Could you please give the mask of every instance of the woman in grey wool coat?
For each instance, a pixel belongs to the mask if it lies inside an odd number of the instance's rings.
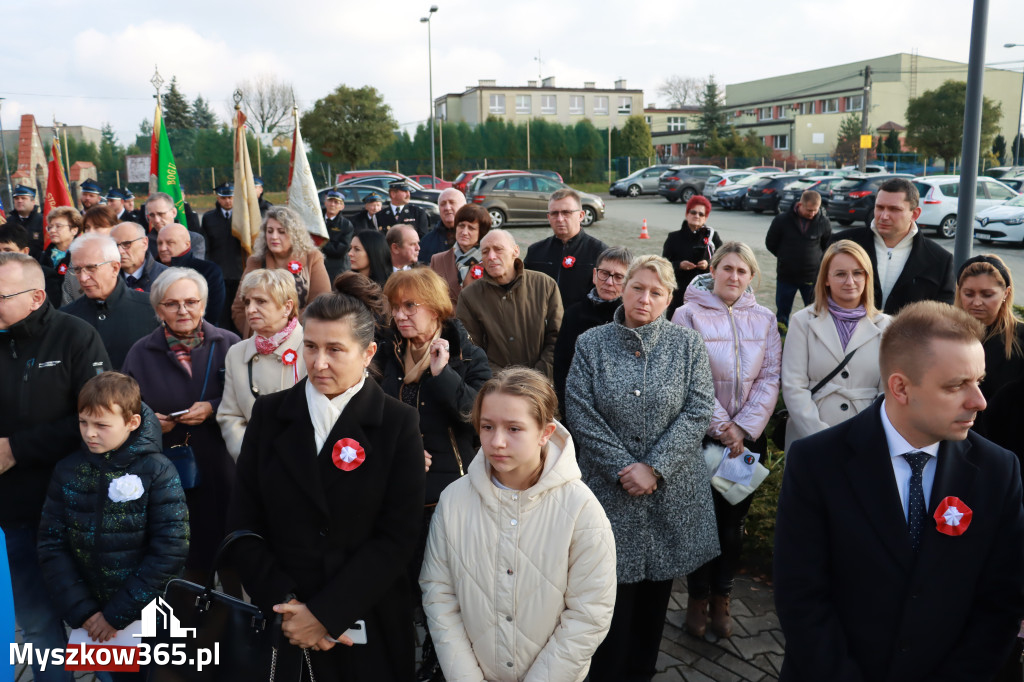
[[[671,324],[663,315],[677,285],[670,262],[658,256],[636,257],[628,270],[621,305],[612,323],[589,330],[579,337],[566,388],[567,423],[578,441],[583,479],[603,505],[612,526],[616,541],[618,586],[614,616],[608,636],[595,653],[590,675],[592,682],[652,679],[673,579],[686,575],[720,553],[710,482],[701,453],[701,443],[712,414],[714,397],[709,361],[704,341],[697,332]]]

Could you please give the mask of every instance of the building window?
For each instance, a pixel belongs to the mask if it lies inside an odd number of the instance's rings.
[[[859,111],[863,110],[864,101],[863,99],[863,95],[859,95],[846,97],[844,103],[846,111]]]
[[[773,120],[773,107],[766,107],[758,109],[758,120]]]
[[[608,115],[609,111],[609,98],[606,96],[594,96],[594,115]]]
[[[541,114],[557,114],[556,96],[554,95],[541,95]]]
[[[788,139],[789,136],[785,134],[779,135],[774,135],[774,149],[779,150],[786,150],[789,148]]]
[[[584,96],[580,95],[570,95],[569,114],[580,115],[584,114]]]
[[[667,129],[671,132],[685,131],[685,118],[681,116],[669,116],[667,119]]]
[[[629,97],[618,97],[618,115],[630,115],[632,110],[632,99]]]
[[[505,114],[505,94],[491,94],[489,97],[489,113],[494,114]]]
[[[830,99],[823,100],[823,113],[838,113],[839,109],[839,102],[838,98],[832,98]]]
[[[532,113],[532,104],[530,95],[516,95],[516,114],[528,114]]]
[[[645,115],[644,118],[645,122],[649,129],[652,129],[652,117],[649,115]]]
[[[436,106],[436,114],[439,119],[443,120],[447,120],[447,102],[442,102]]]
[[[803,102],[798,105],[799,106],[798,113],[804,115],[814,114],[814,101],[810,102]]]

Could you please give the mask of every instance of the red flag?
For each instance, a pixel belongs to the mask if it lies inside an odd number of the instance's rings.
[[[58,142],[54,138],[51,150],[51,159],[48,164],[48,177],[46,191],[43,204],[43,217],[45,226],[47,216],[54,208],[62,206],[73,206],[61,163],[61,156]],[[44,248],[49,246],[50,242],[49,232],[44,230]]]

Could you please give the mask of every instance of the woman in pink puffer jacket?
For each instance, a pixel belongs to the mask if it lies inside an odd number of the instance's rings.
[[[764,430],[776,406],[780,388],[781,342],[774,313],[756,302],[749,284],[759,269],[751,247],[739,242],[728,242],[716,250],[711,262],[711,273],[695,277],[685,292],[684,305],[673,315],[672,322],[696,330],[704,338],[710,360],[715,393],[714,413],[706,434],[706,444],[711,441],[728,447],[730,457],[740,456],[747,449],[763,456],[768,451]],[[711,630],[720,637],[730,637],[732,630],[729,599],[740,555],[744,523],[753,495],[732,506],[717,490],[712,490],[722,554],[688,576],[688,602],[686,628],[691,635],[702,637],[708,624],[709,600]]]

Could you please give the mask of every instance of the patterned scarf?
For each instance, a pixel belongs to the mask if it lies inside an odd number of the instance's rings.
[[[169,348],[174,354],[176,358],[186,370],[192,377],[191,351],[203,344],[204,335],[201,328],[196,329],[192,334],[180,336],[172,333],[168,327],[164,324],[164,334]]]
[[[837,329],[843,350],[845,351],[848,343],[854,332],[856,327],[860,320],[866,316],[866,312],[863,305],[851,309],[840,307],[829,295],[828,300],[828,308]]]
[[[264,355],[273,353],[292,333],[298,325],[298,317],[293,317],[288,323],[284,329],[268,338],[257,334],[254,335],[255,345],[258,353]]]
[[[62,251],[53,246],[50,256],[54,267],[57,268],[60,263],[67,255],[68,251]]]
[[[481,261],[482,255],[478,244],[472,247],[467,252],[462,252],[461,248],[457,243],[454,248],[454,251],[460,284],[465,281],[469,270],[472,266],[477,264]]]

